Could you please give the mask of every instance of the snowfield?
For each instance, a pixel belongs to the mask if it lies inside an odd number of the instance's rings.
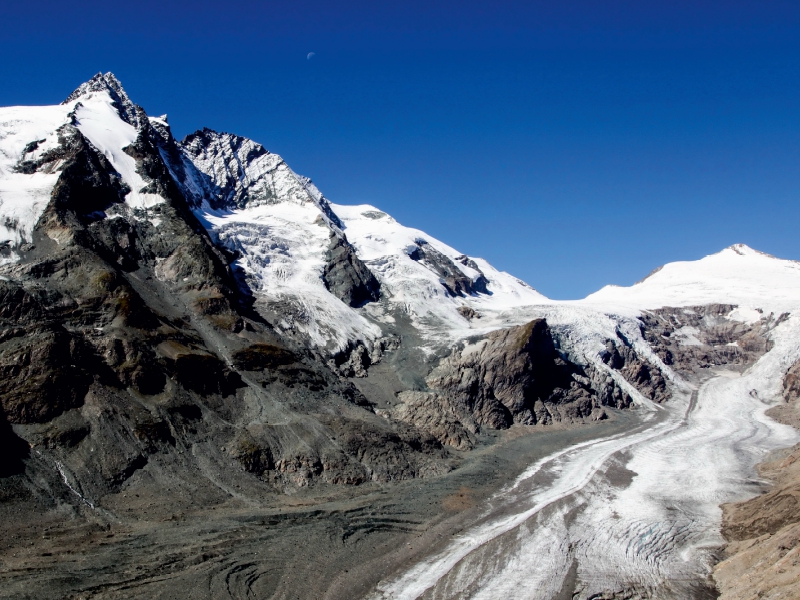
[[[121,119],[116,108],[112,105],[113,99],[106,92],[91,92],[67,105],[75,109],[76,127],[109,161],[130,189],[124,201],[132,209],[146,209],[164,202],[164,198],[156,194],[142,192],[147,183],[137,171],[135,159],[123,151],[125,148],[133,144],[137,136],[137,129]]]
[[[737,244],[697,261],[676,262],[665,265],[642,281],[630,287],[607,286],[589,296],[581,303],[607,308],[611,307],[640,309],[673,306],[705,305],[715,303],[740,305],[745,311],[759,308],[775,312],[793,311],[797,308],[800,295],[800,262],[780,259],[753,249],[743,244]]]
[[[58,179],[57,165],[50,172],[22,173],[15,169],[20,160],[36,160],[45,152],[58,146],[57,128],[67,122],[70,107],[58,106],[0,108],[0,243],[16,247],[31,240],[31,234],[36,223],[50,201],[50,194]],[[16,253],[9,258],[0,258],[0,264],[16,260]]]

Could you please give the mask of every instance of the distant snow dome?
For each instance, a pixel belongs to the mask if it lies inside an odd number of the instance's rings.
[[[765,253],[755,250],[744,244],[736,244],[700,260],[668,263],[632,287],[607,286],[585,298],[582,303],[602,306],[607,308],[625,306],[638,309],[711,304],[739,304],[746,307],[757,308],[778,312],[794,309],[800,300],[800,262],[780,259]]]

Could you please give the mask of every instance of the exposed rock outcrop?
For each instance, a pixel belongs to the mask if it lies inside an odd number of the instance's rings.
[[[440,282],[451,296],[460,296],[469,295],[480,292],[486,294],[486,278],[481,273],[473,280],[454,264],[452,260],[437,250],[423,239],[417,239],[416,244],[409,252],[409,257],[424,264],[440,277]],[[464,257],[462,264],[478,270],[474,262]]]
[[[516,423],[527,425],[604,418],[601,402],[585,369],[567,360],[556,348],[549,327],[544,319],[537,319],[527,324],[489,333],[485,338],[456,349],[435,368],[426,379],[430,391],[400,394],[402,404],[391,412],[394,418],[411,423],[429,432],[442,442],[457,447],[469,447],[472,443],[471,435],[482,427],[505,429]]]
[[[325,258],[326,263],[323,271],[322,278],[327,289],[334,295],[350,306],[359,307],[368,302],[377,301],[380,296],[380,284],[368,268],[358,257],[354,249],[341,234],[332,233],[330,243]]]
[[[617,371],[642,394],[646,397],[657,402],[661,402],[669,398],[670,393],[665,379],[657,368],[641,359],[624,336],[618,333],[618,342],[611,340],[606,341],[606,351],[602,357],[603,362],[611,368]]]
[[[643,336],[666,365],[673,365],[680,370],[693,371],[717,365],[736,364],[750,364],[771,348],[767,333],[784,319],[786,315],[764,315],[751,321],[743,320],[735,315],[736,305],[710,304],[710,305],[679,308],[666,307],[644,312],[640,318]]]

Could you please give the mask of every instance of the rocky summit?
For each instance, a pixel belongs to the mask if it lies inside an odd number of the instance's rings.
[[[283,159],[252,140],[204,128],[176,141],[165,116],[152,117],[132,101],[117,78],[107,72],[81,85],[59,106],[0,108],[0,509],[3,525],[0,597],[357,597],[367,595],[384,573],[373,566],[407,545],[430,530],[445,538],[462,525],[453,515],[468,515],[542,453],[602,435],[619,435],[710,370],[725,366],[742,371],[772,353],[780,333],[793,323],[797,266],[738,246],[676,270],[669,265],[631,289],[607,288],[579,303],[552,302],[516,278],[398,221],[373,206],[334,205],[309,179],[293,172]],[[765,305],[758,277],[747,278],[748,269],[780,279],[782,288]],[[725,525],[737,540],[779,530],[775,525]],[[779,380],[799,357],[777,344],[784,357],[775,375]],[[710,275],[681,282],[682,274],[696,268]],[[796,366],[785,381],[796,398]],[[745,278],[750,286],[729,283],[726,272]]]

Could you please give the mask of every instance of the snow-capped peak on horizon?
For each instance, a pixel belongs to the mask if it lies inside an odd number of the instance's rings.
[[[666,306],[686,306],[716,303],[723,304],[739,304],[754,308],[775,311],[789,310],[800,303],[800,262],[780,258],[739,243],[694,261],[678,261],[666,264],[656,269],[645,278],[631,286],[607,285],[578,302],[586,304],[644,309]]]
[[[758,255],[763,256],[769,258],[777,258],[775,256],[762,251],[757,250],[745,244],[741,243],[737,243],[727,247],[720,251],[718,254],[729,250],[743,256],[752,255]]]

